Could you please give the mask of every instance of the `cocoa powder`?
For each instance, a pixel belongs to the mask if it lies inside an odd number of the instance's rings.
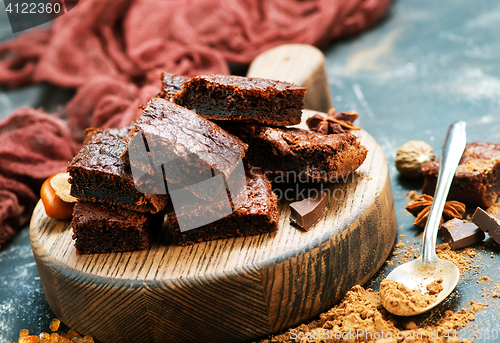
[[[282,342],[321,343],[332,342],[401,343],[420,342],[424,343],[459,342],[470,342],[466,340],[460,340],[452,335],[455,331],[463,328],[471,321],[475,319],[475,313],[487,305],[471,302],[468,307],[456,312],[446,311],[442,317],[435,324],[419,327],[412,321],[406,324],[401,328],[396,325],[398,317],[387,312],[382,305],[379,292],[356,285],[348,291],[342,301],[327,312],[320,314],[319,319],[307,324],[303,324],[286,332],[263,341],[263,343]]]
[[[380,289],[380,298],[383,305],[389,312],[404,316],[410,316],[421,312],[426,308],[435,303],[439,292],[443,288],[440,284],[443,280],[439,283],[435,281],[430,285],[430,289],[432,292],[423,293],[419,290],[411,289],[400,283],[393,280],[386,279],[381,282]],[[436,291],[440,288],[437,286],[441,286],[439,291]]]

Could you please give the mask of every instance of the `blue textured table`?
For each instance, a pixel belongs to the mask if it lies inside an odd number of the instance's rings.
[[[397,239],[407,246],[420,247],[420,230],[412,225],[413,219],[403,208],[407,203],[406,193],[412,190],[420,190],[421,183],[400,178],[394,166],[394,159],[397,148],[410,139],[424,140],[433,146],[438,155],[448,126],[455,120],[465,120],[467,124],[468,141],[483,141],[500,142],[500,42],[497,37],[500,30],[500,3],[493,0],[477,0],[473,2],[442,0],[401,1],[395,1],[388,14],[380,24],[359,36],[332,44],[324,50],[327,57],[327,71],[335,106],[338,111],[355,110],[361,115],[358,124],[371,134],[379,143],[388,159],[400,233],[406,237]],[[30,247],[28,229],[24,228],[14,240],[0,249],[0,342],[16,341],[20,329],[26,328],[35,333],[48,330],[49,323],[54,316],[46,302]],[[436,319],[447,309],[458,310],[472,300],[491,304],[476,314],[477,330],[500,330],[500,299],[481,295],[493,291],[496,283],[500,284],[500,247],[490,242],[478,249],[473,264],[477,267],[462,275],[457,289],[445,303],[427,314],[414,318],[419,323],[426,323]],[[56,106],[65,103],[72,96],[72,92],[47,85],[12,90],[0,89],[0,118],[7,116],[12,110],[22,105],[43,106],[49,111],[55,111]],[[12,37],[5,12],[0,4],[0,41]],[[378,289],[378,283],[397,264],[385,266],[366,286]],[[481,276],[489,276],[490,282],[477,282]]]

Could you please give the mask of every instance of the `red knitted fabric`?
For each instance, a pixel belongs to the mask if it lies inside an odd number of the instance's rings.
[[[4,243],[13,237],[16,228],[27,223],[31,213],[39,197],[39,190],[44,180],[56,172],[65,171],[69,159],[71,159],[77,151],[77,144],[73,141],[71,133],[64,121],[54,116],[31,108],[25,107],[17,110],[4,120],[0,122],[0,134],[2,143],[0,149],[0,244]]]
[[[139,113],[138,106],[160,91],[159,72],[163,70],[188,76],[211,73],[229,73],[228,64],[248,64],[261,52],[275,46],[288,43],[303,43],[323,47],[334,39],[359,33],[377,22],[387,9],[392,0],[110,0],[88,0],[79,2],[74,9],[53,21],[50,29],[34,29],[11,41],[0,44],[0,83],[13,87],[35,82],[49,82],[62,87],[77,88],[77,93],[66,107],[67,123],[39,111],[25,108],[18,110],[0,124],[1,145],[0,152],[0,244],[9,240],[15,232],[15,227],[25,223],[38,197],[39,188],[43,180],[59,170],[64,170],[67,162],[75,154],[74,143],[83,139],[83,129],[90,127],[111,127],[126,124]]]

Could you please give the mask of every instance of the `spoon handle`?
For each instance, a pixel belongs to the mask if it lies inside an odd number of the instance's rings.
[[[428,219],[425,226],[423,237],[423,242],[421,256],[423,263],[430,263],[437,258],[436,251],[436,239],[446,200],[455,172],[466,146],[466,123],[463,121],[459,121],[452,124],[449,129],[443,146],[436,188]]]

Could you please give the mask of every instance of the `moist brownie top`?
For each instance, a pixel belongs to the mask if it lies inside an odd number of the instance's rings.
[[[150,156],[154,164],[171,161],[178,157],[183,158],[185,163],[198,163],[194,170],[185,170],[186,173],[199,171],[203,169],[200,163],[211,167],[215,172],[219,172],[228,177],[237,165],[239,160],[245,156],[248,145],[242,142],[235,136],[225,131],[216,124],[203,118],[192,111],[167,101],[161,98],[153,98],[149,102],[142,114],[136,121],[129,138],[129,154],[123,153],[120,158],[128,161],[130,157],[130,149],[134,148],[130,143],[136,135],[141,134],[146,137]]]
[[[132,180],[129,165],[118,157],[125,151],[127,145],[125,138],[130,134],[131,126],[127,126],[122,128],[101,130],[99,129],[88,129],[86,138],[82,149],[73,159],[69,164],[68,169],[77,168],[79,167],[90,170],[103,171],[109,174],[117,175],[118,177]]]
[[[495,165],[500,163],[500,144],[483,142],[475,142],[467,144],[456,171],[455,175],[462,178],[475,177],[488,171],[495,167]],[[422,169],[425,175],[437,175],[439,168],[439,160],[435,160],[426,163]]]
[[[247,77],[232,75],[211,74],[209,75],[203,75],[197,76],[191,79],[192,81],[196,81],[200,80],[205,82],[229,87],[233,87],[250,91],[260,91],[266,93],[265,95],[270,96],[275,94],[272,93],[290,90],[304,90],[306,89],[289,82],[258,78]]]

